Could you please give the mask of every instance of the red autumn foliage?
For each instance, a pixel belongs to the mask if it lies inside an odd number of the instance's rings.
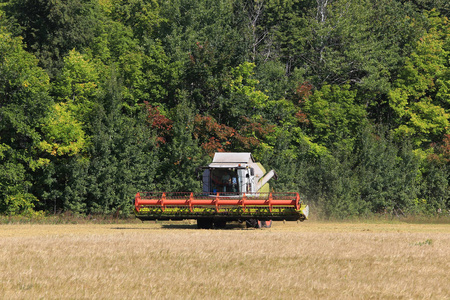
[[[307,81],[305,81],[297,86],[295,94],[299,96],[299,101],[297,102],[301,103],[305,101],[307,99],[312,95],[313,85]]]
[[[241,128],[241,132],[239,132],[235,129],[224,124],[220,124],[213,118],[209,116],[196,115],[194,123],[194,137],[200,141],[202,147],[207,153],[211,155],[215,152],[221,152],[235,150],[247,150],[251,151],[254,147],[258,146],[260,142],[258,138],[263,136],[273,131],[273,126],[262,124],[264,123],[251,122],[249,118],[242,117],[244,124]]]
[[[308,119],[306,114],[300,110],[295,114],[295,116],[300,123],[309,124],[309,119]]]
[[[173,121],[161,114],[158,108],[151,105],[145,101],[144,103],[147,109],[147,118],[148,122],[152,128],[156,130],[157,136],[156,141],[157,139],[157,146],[167,143],[167,139],[171,134]]]
[[[241,130],[242,134],[247,135],[253,135],[257,137],[259,139],[274,132],[275,125],[271,125],[267,123],[269,122],[261,117],[260,117],[258,121],[256,122],[252,121],[250,118],[246,117],[242,117],[244,124],[241,128]]]
[[[201,146],[208,154],[212,155],[216,152],[233,151],[250,151],[261,143],[259,139],[274,132],[274,125],[270,125],[267,121],[262,118],[256,122],[245,116],[242,117],[242,125],[239,131],[227,125],[218,123],[212,116],[204,116],[199,114],[194,117],[194,130],[193,135],[195,139],[198,139]],[[151,128],[155,129],[157,134],[157,146],[167,143],[172,134],[173,121],[161,114],[158,107],[153,106],[145,102],[147,113],[147,121]]]
[[[443,139],[441,143],[438,144],[440,145],[433,145],[437,151],[446,162],[449,162],[450,160],[450,134],[446,134]],[[430,158],[438,159],[438,156]]]

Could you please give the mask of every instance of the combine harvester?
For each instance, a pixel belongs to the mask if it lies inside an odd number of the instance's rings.
[[[148,220],[173,220],[196,219],[198,228],[224,228],[227,222],[233,221],[246,222],[247,226],[256,228],[271,227],[272,220],[303,221],[308,218],[309,207],[302,202],[298,193],[271,193],[268,182],[272,178],[276,178],[276,173],[272,170],[267,173],[262,165],[255,161],[251,153],[234,153],[220,152],[215,154],[213,162],[203,169],[203,192],[199,193],[185,192],[138,192],[135,197],[135,216],[143,221]]]

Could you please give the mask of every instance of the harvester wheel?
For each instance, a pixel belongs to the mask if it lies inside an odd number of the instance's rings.
[[[246,227],[249,228],[259,228],[258,224],[258,220],[256,219],[250,219],[246,220]]]
[[[212,219],[197,219],[197,227],[200,229],[211,229],[213,227],[213,223]]]
[[[272,220],[263,221],[259,220],[258,221],[258,228],[271,228],[272,222]]]
[[[247,228],[271,228],[272,222],[272,220],[262,221],[264,220],[252,219],[247,219],[246,222]]]
[[[214,228],[221,229],[222,229],[226,227],[226,221],[224,220],[218,220],[214,221]]]

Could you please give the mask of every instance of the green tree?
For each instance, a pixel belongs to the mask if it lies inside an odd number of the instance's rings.
[[[334,149],[328,154],[311,158],[301,165],[299,165],[305,167],[305,173],[303,182],[299,185],[301,194],[304,195],[307,202],[312,204],[316,211],[321,212],[321,216],[335,218],[345,218],[350,216],[361,215],[368,213],[369,209],[368,205],[359,199],[359,187],[356,173],[351,170],[356,160],[347,152],[340,149]]]
[[[448,1],[442,0],[416,0],[412,1],[417,8],[418,9],[424,11],[429,11],[435,9],[439,12],[444,16],[448,18],[450,17],[450,4]]]
[[[233,4],[236,2],[231,0],[219,1],[203,0],[199,1],[179,0],[164,1],[160,5],[160,14],[164,22],[161,23],[159,38],[163,41],[163,45],[171,57],[176,60],[186,61],[189,57],[187,54],[192,51],[197,42],[202,45],[209,43],[216,54],[216,59],[228,65],[236,65],[244,59],[247,49],[247,44],[241,33],[240,18],[235,17]]]
[[[59,75],[57,77],[52,84],[52,93],[56,100],[63,103],[67,108],[66,110],[71,112],[79,122],[85,122],[88,120],[89,114],[94,104],[96,97],[99,92],[99,86],[100,80],[99,69],[102,66],[91,62],[78,52],[72,49],[64,59],[64,64]]]
[[[30,173],[34,170],[47,164],[48,160],[43,157],[40,144],[43,140],[43,135],[40,126],[46,122],[46,118],[53,106],[53,102],[48,93],[50,87],[48,75],[42,69],[38,67],[36,58],[24,50],[21,39],[12,37],[2,25],[0,31],[0,170],[0,212],[12,214],[27,213],[31,211],[38,199],[30,192],[33,184],[33,178]]]
[[[63,65],[63,59],[70,50],[75,49],[79,51],[87,50],[104,49],[95,45],[103,42],[101,38],[104,33],[102,29],[101,11],[98,1],[84,0],[54,1],[36,0],[14,0],[8,2],[5,8],[10,24],[14,24],[14,28],[18,30],[17,34],[23,37],[25,43],[30,51],[34,53],[39,60],[40,64],[50,73],[52,77],[56,75],[58,71]]]
[[[155,135],[147,125],[144,106],[140,111],[136,111],[132,114],[123,114],[123,104],[121,100],[122,87],[113,74],[106,87],[104,93],[100,95],[98,103],[94,109],[90,127],[91,145],[88,151],[89,161],[79,160],[77,164],[82,170],[71,169],[73,180],[65,190],[64,203],[64,209],[79,209],[87,213],[110,213],[120,210],[125,214],[130,214],[133,196],[140,191],[152,191],[155,187],[155,178],[158,165],[157,155],[158,151],[155,145]]]
[[[120,56],[117,61],[118,69],[123,80],[124,90],[123,100],[128,109],[133,110],[146,101],[156,106],[162,106],[166,107],[169,97],[169,93],[173,92],[174,87],[177,83],[177,65],[170,63],[169,59],[166,55],[160,43],[156,42],[149,45],[147,49],[133,51],[129,51]]]
[[[450,177],[448,163],[446,165],[445,160],[437,159],[431,154],[427,159],[422,161],[421,176],[421,182],[420,191],[412,208],[413,212],[437,214],[439,212],[444,212],[450,208],[450,194],[449,179]]]
[[[0,166],[0,213],[11,215],[21,214],[28,215],[33,213],[33,210],[38,200],[30,191],[32,183],[28,178],[25,166],[12,157],[14,151],[4,151],[9,150],[5,144],[0,144],[0,157],[1,161]],[[8,155],[9,159],[6,159],[6,155]]]
[[[85,134],[81,123],[75,119],[73,115],[65,103],[57,103],[49,113],[49,115],[43,120],[43,124],[41,124],[41,128],[43,139],[39,144],[39,149],[54,156],[69,155],[69,156],[74,155],[82,151],[85,147],[86,143]]]
[[[157,0],[144,1],[142,0],[112,0],[110,6],[109,5],[110,14],[114,20],[120,20],[121,23],[133,29],[134,33],[134,36],[141,39],[151,37],[163,20],[160,16],[159,8],[159,4]]]
[[[315,5],[315,1],[285,0],[280,1],[276,0],[269,0],[265,6],[264,11],[264,15],[259,26],[259,32],[267,32],[266,42],[261,44],[258,52],[270,59],[278,60],[284,63],[285,74],[290,74],[301,65],[300,58],[305,55],[308,41],[311,33],[309,11]]]
[[[87,60],[77,51],[73,50],[64,59],[65,63],[60,74],[53,83],[51,91],[56,102],[42,124],[41,129],[44,139],[39,145],[49,163],[46,167],[36,171],[34,175],[37,179],[33,191],[41,200],[38,209],[53,211],[55,213],[66,208],[64,204],[64,198],[72,180],[71,175],[73,171],[70,167],[79,168],[78,162],[84,160],[79,157],[86,156],[89,145],[90,137],[86,134],[87,126],[98,92],[99,76],[94,64]],[[81,211],[80,208],[74,211]]]
[[[158,36],[160,23],[165,21],[160,15],[160,9],[157,1],[148,1],[134,0],[132,1],[111,1],[107,14],[112,19],[105,23],[105,27],[108,32],[108,45],[117,66],[118,75],[122,78],[124,88],[123,100],[128,109],[133,110],[145,101],[156,106],[165,106],[168,101],[169,93],[173,91],[178,79],[178,65],[171,62]]]
[[[350,85],[345,85],[340,87],[335,85],[324,85],[321,89],[316,91],[303,102],[302,110],[306,115],[309,121],[307,128],[314,141],[327,147],[341,147],[345,148],[350,152],[353,148],[353,144],[359,128],[367,122],[366,117],[366,112],[363,106],[357,103],[356,97],[358,91],[350,89]]]
[[[446,18],[441,18],[434,12],[430,12],[429,17],[431,27],[426,34],[417,42],[415,51],[407,58],[404,66],[394,84],[394,88],[389,94],[389,104],[395,114],[396,127],[394,131],[398,138],[402,139],[406,137],[412,138],[416,146],[425,146],[433,142],[441,141],[444,135],[449,133],[449,123],[450,79],[448,70],[450,53],[449,41],[450,33]]]
[[[172,138],[170,142],[161,147],[160,156],[161,165],[157,173],[158,188],[163,191],[184,192],[197,192],[201,191],[201,186],[200,181],[196,176],[195,172],[198,168],[206,163],[203,153],[196,140],[193,136],[194,130],[194,121],[195,115],[192,107],[187,100],[186,94],[180,94],[180,104],[173,108],[170,114],[170,118],[173,122],[172,129]]]
[[[420,182],[420,159],[413,153],[410,145],[405,141],[398,146],[393,142],[392,137],[389,137],[386,130],[380,130],[377,132],[370,127],[363,128],[358,135],[354,153],[356,160],[355,166],[352,168],[357,176],[359,189],[359,196],[361,200],[366,203],[369,209],[373,212],[392,212],[393,209],[399,209],[406,210],[411,207],[419,192]]]

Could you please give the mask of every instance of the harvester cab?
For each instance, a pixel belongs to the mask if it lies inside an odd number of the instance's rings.
[[[203,177],[203,192],[215,194],[218,192],[224,193],[247,194],[254,194],[260,192],[268,193],[270,191],[268,181],[272,178],[276,178],[276,173],[272,170],[266,174],[264,167],[255,161],[251,153],[235,153],[219,152],[214,155],[213,162],[204,168]]]
[[[264,168],[260,163],[255,161],[251,153],[237,152],[233,153],[222,152],[215,153],[212,163],[204,167],[202,176],[203,188],[202,193],[186,192],[138,192],[135,197],[135,216],[143,221],[148,220],[172,220],[195,219],[199,228],[224,228],[227,222],[233,221],[246,222],[247,227],[270,227],[273,220],[298,220],[303,221],[307,219],[309,212],[309,207],[302,202],[298,193],[271,193],[268,181],[277,177],[276,172],[272,170],[266,173]]]

